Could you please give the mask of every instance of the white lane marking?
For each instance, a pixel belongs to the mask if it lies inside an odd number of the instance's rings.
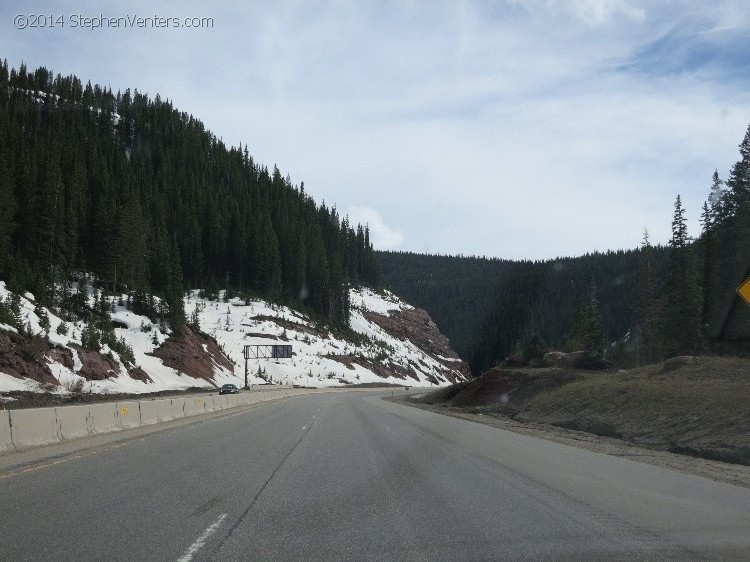
[[[197,552],[202,548],[209,537],[216,532],[218,528],[227,516],[227,514],[222,514],[204,531],[188,549],[182,557],[178,559],[178,562],[190,562]]]

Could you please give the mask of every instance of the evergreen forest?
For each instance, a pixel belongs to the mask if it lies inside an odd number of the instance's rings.
[[[174,329],[185,322],[182,297],[189,288],[201,288],[211,293],[222,287],[239,296],[257,296],[297,307],[332,325],[346,326],[349,318],[349,285],[379,286],[380,276],[367,227],[352,225],[332,207],[316,203],[305,191],[304,184],[295,185],[279,170],[254,161],[247,146],[229,147],[207,129],[197,118],[179,111],[158,95],[152,98],[135,90],[117,91],[83,82],[75,76],[55,75],[48,69],[9,68],[5,60],[0,65],[0,277],[12,290],[33,292],[40,303],[63,310],[76,309],[71,284],[81,274],[93,274],[101,289],[111,294],[127,294],[141,313],[160,302],[158,312]]]

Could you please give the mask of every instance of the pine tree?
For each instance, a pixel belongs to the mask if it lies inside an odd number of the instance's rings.
[[[739,147],[741,158],[732,168],[727,183],[729,189],[729,193],[727,198],[729,209],[729,214],[734,215],[741,214],[745,216],[750,208],[750,125]]]
[[[665,291],[665,306],[663,316],[663,332],[666,350],[669,356],[700,353],[704,347],[701,325],[702,307],[701,289],[695,259],[688,235],[684,209],[679,194],[676,199],[672,225],[672,237],[669,243],[670,250]]]
[[[636,364],[650,363],[659,359],[660,341],[658,326],[658,321],[657,301],[655,297],[654,278],[653,248],[650,243],[648,231],[644,228],[644,235],[642,240],[638,267],[636,312],[635,317],[635,332]]]
[[[603,358],[603,354],[605,345],[605,339],[601,323],[601,318],[599,300],[597,294],[597,286],[592,278],[589,290],[586,295],[581,298],[579,302],[576,324],[573,340],[573,346],[578,350],[585,351],[587,361],[599,361]]]
[[[727,198],[727,191],[723,188],[724,182],[721,180],[717,170],[715,170],[712,177],[712,183],[707,203],[708,211],[705,215],[704,224],[704,229],[709,230],[723,223],[727,216],[728,207]]]

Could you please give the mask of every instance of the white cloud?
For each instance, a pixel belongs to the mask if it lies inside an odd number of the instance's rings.
[[[382,217],[375,209],[365,206],[353,206],[348,208],[347,214],[352,225],[360,224],[369,226],[371,240],[375,248],[379,250],[390,250],[397,249],[402,245],[404,238],[400,230],[389,227],[385,222]]]

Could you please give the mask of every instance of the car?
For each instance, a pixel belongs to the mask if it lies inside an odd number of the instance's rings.
[[[237,386],[233,384],[225,384],[219,389],[219,393],[220,395],[227,394],[235,394],[239,393],[239,390]]]

